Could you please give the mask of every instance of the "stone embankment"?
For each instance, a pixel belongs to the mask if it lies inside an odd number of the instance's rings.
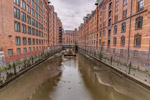
[[[116,72],[121,74],[125,77],[132,80],[133,81],[146,88],[150,90],[150,72],[148,71],[143,71],[138,68],[134,67],[134,65],[130,63],[130,64],[123,62],[120,61],[113,58],[113,57],[103,54],[99,54],[93,51],[93,52],[85,50],[86,49],[80,48],[79,47],[79,52],[87,56],[89,56],[109,66],[109,68],[113,69]]]
[[[3,67],[0,67],[0,88],[4,87],[5,86],[14,80],[28,71],[32,69],[38,65],[42,63],[59,52],[63,49],[60,47],[61,48],[51,49],[47,50],[42,52],[42,53],[35,55],[33,55],[29,57],[23,59],[17,60],[19,61],[14,61],[10,63]]]

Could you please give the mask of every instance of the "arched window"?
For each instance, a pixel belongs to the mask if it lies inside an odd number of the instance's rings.
[[[126,22],[122,23],[122,32],[125,32],[126,30],[126,23],[124,23]]]
[[[114,34],[117,34],[117,25],[115,25],[114,28]]]
[[[141,35],[138,34],[134,36],[134,46],[137,47],[141,47]]]
[[[115,36],[113,39],[113,45],[116,46],[117,42],[117,38]]]
[[[141,16],[137,18],[136,19],[136,29],[141,29],[143,24],[143,17]]]
[[[121,46],[125,46],[125,37],[123,35],[121,38]]]

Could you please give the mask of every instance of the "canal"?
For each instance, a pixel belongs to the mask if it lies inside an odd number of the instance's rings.
[[[0,100],[150,100],[150,91],[129,80],[115,72],[105,65],[94,60],[94,59],[84,56],[81,54],[77,54],[77,57],[73,58],[66,58],[58,54],[54,57],[51,58],[46,61],[25,74],[7,86],[0,90]]]

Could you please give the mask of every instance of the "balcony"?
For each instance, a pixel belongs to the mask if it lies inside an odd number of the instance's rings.
[[[109,0],[109,4],[112,4],[112,0]]]
[[[108,36],[108,40],[111,40],[111,36]]]
[[[111,30],[111,26],[110,27],[109,25],[108,30]]]
[[[109,20],[113,17],[109,16]]]
[[[109,8],[109,12],[113,11],[112,10],[112,8]]]

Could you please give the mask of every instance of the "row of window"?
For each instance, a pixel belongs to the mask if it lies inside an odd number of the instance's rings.
[[[42,16],[41,18],[40,15],[35,11],[33,10],[35,9],[31,9],[30,6],[27,5],[27,12],[30,14],[38,20],[42,22],[43,22]]]
[[[28,0],[26,1],[30,4],[31,2],[32,7],[36,9],[36,11],[37,11],[42,15],[43,15],[43,11],[44,10],[40,9],[43,8],[43,3],[40,1],[39,0],[40,4],[38,5],[41,5],[41,8],[34,2],[34,0],[32,0],[29,2]],[[26,4],[24,0],[21,0],[21,8],[24,10],[26,10]],[[14,3],[18,6],[20,6],[20,0],[14,0]],[[27,11],[30,15],[31,11],[31,8],[28,4],[27,6]]]
[[[123,22],[121,28],[121,32],[126,32],[126,24],[127,23]],[[114,34],[118,34],[117,33],[118,28],[116,24],[114,27]]]
[[[127,5],[128,1],[129,0],[123,0],[123,5]],[[120,1],[119,0],[115,0],[116,3]]]
[[[38,14],[36,11],[35,13],[33,9],[32,13],[33,11],[32,16],[36,15],[35,16],[35,18],[41,22],[42,23],[43,23],[43,18],[39,15]],[[18,19],[20,19],[20,10],[16,8],[14,8],[14,17]],[[26,22],[26,14],[23,12],[21,12],[21,20],[25,22]],[[30,24],[31,24],[31,18],[31,17],[27,15],[27,23]],[[33,20],[35,19],[32,19]],[[36,21],[34,21],[34,22],[35,22]],[[41,24],[41,25],[42,25],[43,24]]]
[[[134,47],[141,47],[141,35],[138,34],[134,36]],[[121,46],[125,46],[125,37],[123,36],[122,35],[121,39],[120,43],[121,41]],[[113,39],[113,45],[116,46],[117,44],[117,38],[115,36]]]
[[[28,45],[31,45],[31,43],[32,43],[32,45],[35,45],[35,44],[38,45],[39,44],[39,45],[43,45],[43,40],[40,40],[40,39],[38,40],[38,39],[31,39],[31,38],[28,38],[28,39],[26,37],[24,37],[22,39],[23,40],[22,42],[23,42],[23,45],[27,45],[27,40],[28,40]],[[16,37],[16,45],[21,45],[21,38],[19,37],[18,36]],[[32,42],[31,42],[32,41]]]
[[[106,32],[104,28],[103,33],[101,30],[100,33],[99,37],[103,37],[102,36],[104,37]]]
[[[19,22],[15,21],[14,24],[15,32],[21,32],[26,34],[27,32],[30,36],[32,32],[32,35],[34,35],[38,36],[43,37],[43,32],[39,31],[36,29],[29,27],[31,26],[27,26],[24,24],[22,24],[22,29],[20,29],[20,25],[21,26]]]
[[[136,10],[140,11],[144,9],[144,0],[138,0],[137,5],[138,5],[138,9]],[[127,5],[128,1],[129,0],[123,0],[123,4],[124,6]],[[117,2],[119,2],[119,0],[114,0]],[[115,8],[120,9],[118,7]]]
[[[42,47],[35,47],[37,48],[33,47],[33,49],[30,48],[32,47],[29,47],[28,52],[34,51],[32,52],[37,51],[42,49]],[[8,49],[8,55],[9,57],[13,56],[13,49]],[[17,55],[20,55],[21,53],[21,48],[17,48]],[[27,48],[23,48],[23,53],[27,53]]]
[[[143,17],[141,16],[137,18],[136,17],[136,22],[135,29],[142,29],[143,23]],[[124,23],[126,22],[122,23],[121,32],[125,32],[126,30],[126,23]],[[114,28],[114,34],[117,34],[117,25],[115,25]]]
[[[127,9],[123,10],[123,12],[122,19],[126,19],[127,17]],[[119,14],[115,15],[115,20],[114,18],[115,23],[118,22],[118,15]]]
[[[138,11],[140,11],[144,9],[144,0],[139,0],[138,3]],[[127,9],[125,9],[124,11],[123,9],[123,13],[122,17],[123,19],[127,18]],[[115,15],[115,22],[118,22],[118,15]],[[120,6],[116,5],[115,9],[116,11],[120,8],[117,8]],[[127,4],[128,0],[124,0],[124,4]]]

